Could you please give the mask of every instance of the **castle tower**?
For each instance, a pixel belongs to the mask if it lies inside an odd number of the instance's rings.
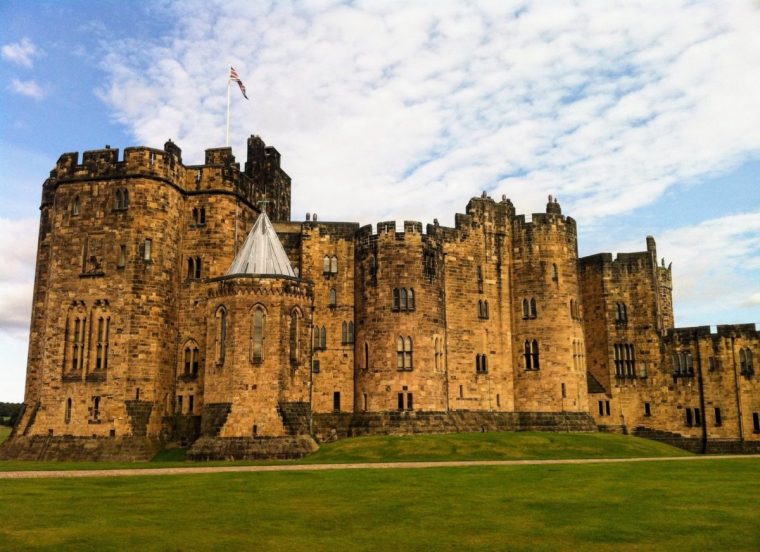
[[[310,352],[312,286],[297,277],[266,213],[262,212],[225,275],[209,281],[206,309],[207,329],[205,348],[209,353],[205,377],[202,434],[208,437],[235,437],[282,436],[287,432],[278,410],[283,403],[308,403],[310,376],[309,362]]]
[[[513,260],[511,278],[513,283],[511,300],[513,327],[513,363],[515,367],[515,409],[523,411],[587,411],[587,389],[585,363],[585,349],[578,277],[576,224],[572,218],[563,216],[558,201],[550,196],[545,213],[532,214],[532,222],[526,222],[522,214],[513,220]]]

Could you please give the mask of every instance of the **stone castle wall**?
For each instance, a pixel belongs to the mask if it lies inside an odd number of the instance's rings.
[[[204,165],[184,166],[180,149],[170,141],[162,150],[147,148],[107,149],[62,155],[43,187],[24,414],[11,440],[24,438],[30,456],[58,457],[89,439],[110,439],[109,445],[86,447],[105,457],[173,435],[184,442],[202,434],[197,457],[240,451],[252,456],[287,445],[288,438],[310,432],[321,437],[376,432],[460,430],[477,426],[522,429],[543,424],[588,429],[590,420],[611,430],[681,436],[685,441],[756,442],[760,437],[758,375],[738,358],[745,350],[760,358],[760,339],[754,325],[674,329],[671,268],[658,264],[654,238],[647,238],[646,252],[578,258],[576,224],[551,197],[544,213],[517,215],[509,199],[472,198],[452,229],[435,224],[381,222],[374,228],[346,222],[290,221],[291,178],[280,168],[280,153],[252,135],[242,171],[230,148],[207,149]],[[225,275],[262,209],[267,210],[297,277]],[[261,357],[254,356],[254,312],[265,313]],[[674,374],[673,358],[690,353],[692,372]]]

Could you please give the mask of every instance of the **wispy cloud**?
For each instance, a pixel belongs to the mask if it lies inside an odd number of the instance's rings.
[[[0,55],[4,59],[12,63],[28,68],[32,68],[34,58],[39,56],[41,52],[29,38],[22,38],[19,42],[3,45],[0,49]]]
[[[666,258],[666,262],[673,258],[674,301],[677,325],[746,322],[751,319],[737,318],[756,311],[756,306],[760,304],[760,281],[757,276],[760,265],[760,210],[732,215],[708,220],[696,225],[677,228],[665,232],[657,238],[658,253]],[[630,241],[620,245],[619,251],[631,251],[642,250],[643,241]]]
[[[0,332],[22,339],[27,339],[31,315],[31,309],[38,224],[36,220],[11,220],[0,217],[0,248],[4,253],[3,262],[0,266]]]
[[[26,81],[13,78],[10,83],[9,88],[11,92],[32,98],[36,100],[41,100],[46,96],[45,92],[37,82],[33,80],[26,80]]]
[[[233,103],[233,143],[240,152],[244,137],[253,130],[278,147],[295,183],[294,212],[316,211],[329,218],[372,220],[388,217],[438,217],[449,224],[468,198],[485,188],[494,195],[509,194],[521,211],[540,209],[547,193],[557,193],[567,211],[583,220],[628,211],[655,201],[670,187],[691,178],[732,167],[760,150],[760,111],[757,107],[760,12],[747,3],[669,1],[657,3],[656,17],[650,5],[604,1],[567,5],[521,2],[332,3],[178,2],[174,7],[177,29],[155,45],[116,43],[103,65],[109,76],[100,95],[141,141],[159,145],[170,135],[185,148],[189,158],[199,160],[203,148],[223,143],[226,71],[233,64],[247,83],[253,101]]]

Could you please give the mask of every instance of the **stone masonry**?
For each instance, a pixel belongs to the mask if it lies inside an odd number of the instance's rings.
[[[43,185],[24,411],[1,456],[29,458],[146,458],[167,440],[190,445],[193,457],[298,457],[313,449],[311,442],[362,434],[518,429],[624,431],[686,444],[694,450],[752,450],[760,445],[760,383],[754,367],[760,354],[760,338],[754,324],[674,329],[671,269],[658,261],[654,239],[648,236],[644,252],[578,257],[576,221],[563,214],[558,201],[550,197],[544,214],[518,215],[509,199],[472,198],[452,229],[435,224],[380,222],[375,228],[350,222],[290,221],[291,180],[280,166],[280,153],[251,135],[243,169],[228,148],[208,149],[204,165],[183,165],[181,149],[169,140],[163,150],[141,147],[100,150],[63,154]],[[290,272],[227,274],[262,211],[266,211]]]

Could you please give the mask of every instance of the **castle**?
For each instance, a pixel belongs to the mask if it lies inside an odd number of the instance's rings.
[[[760,338],[754,324],[674,329],[671,270],[658,262],[655,241],[648,236],[644,252],[578,258],[576,220],[564,215],[557,200],[550,197],[545,213],[518,215],[509,199],[473,198],[451,228],[433,224],[380,222],[375,229],[348,222],[290,221],[290,179],[281,167],[279,152],[251,135],[243,169],[228,148],[206,149],[204,165],[183,165],[180,148],[169,140],[163,150],[142,147],[98,150],[63,154],[43,185],[24,411],[0,455],[22,458],[145,458],[166,441],[188,445],[193,458],[297,457],[317,447],[314,442],[370,433],[506,430],[620,431],[660,438],[694,450],[760,450],[760,385],[753,366],[760,353]]]

